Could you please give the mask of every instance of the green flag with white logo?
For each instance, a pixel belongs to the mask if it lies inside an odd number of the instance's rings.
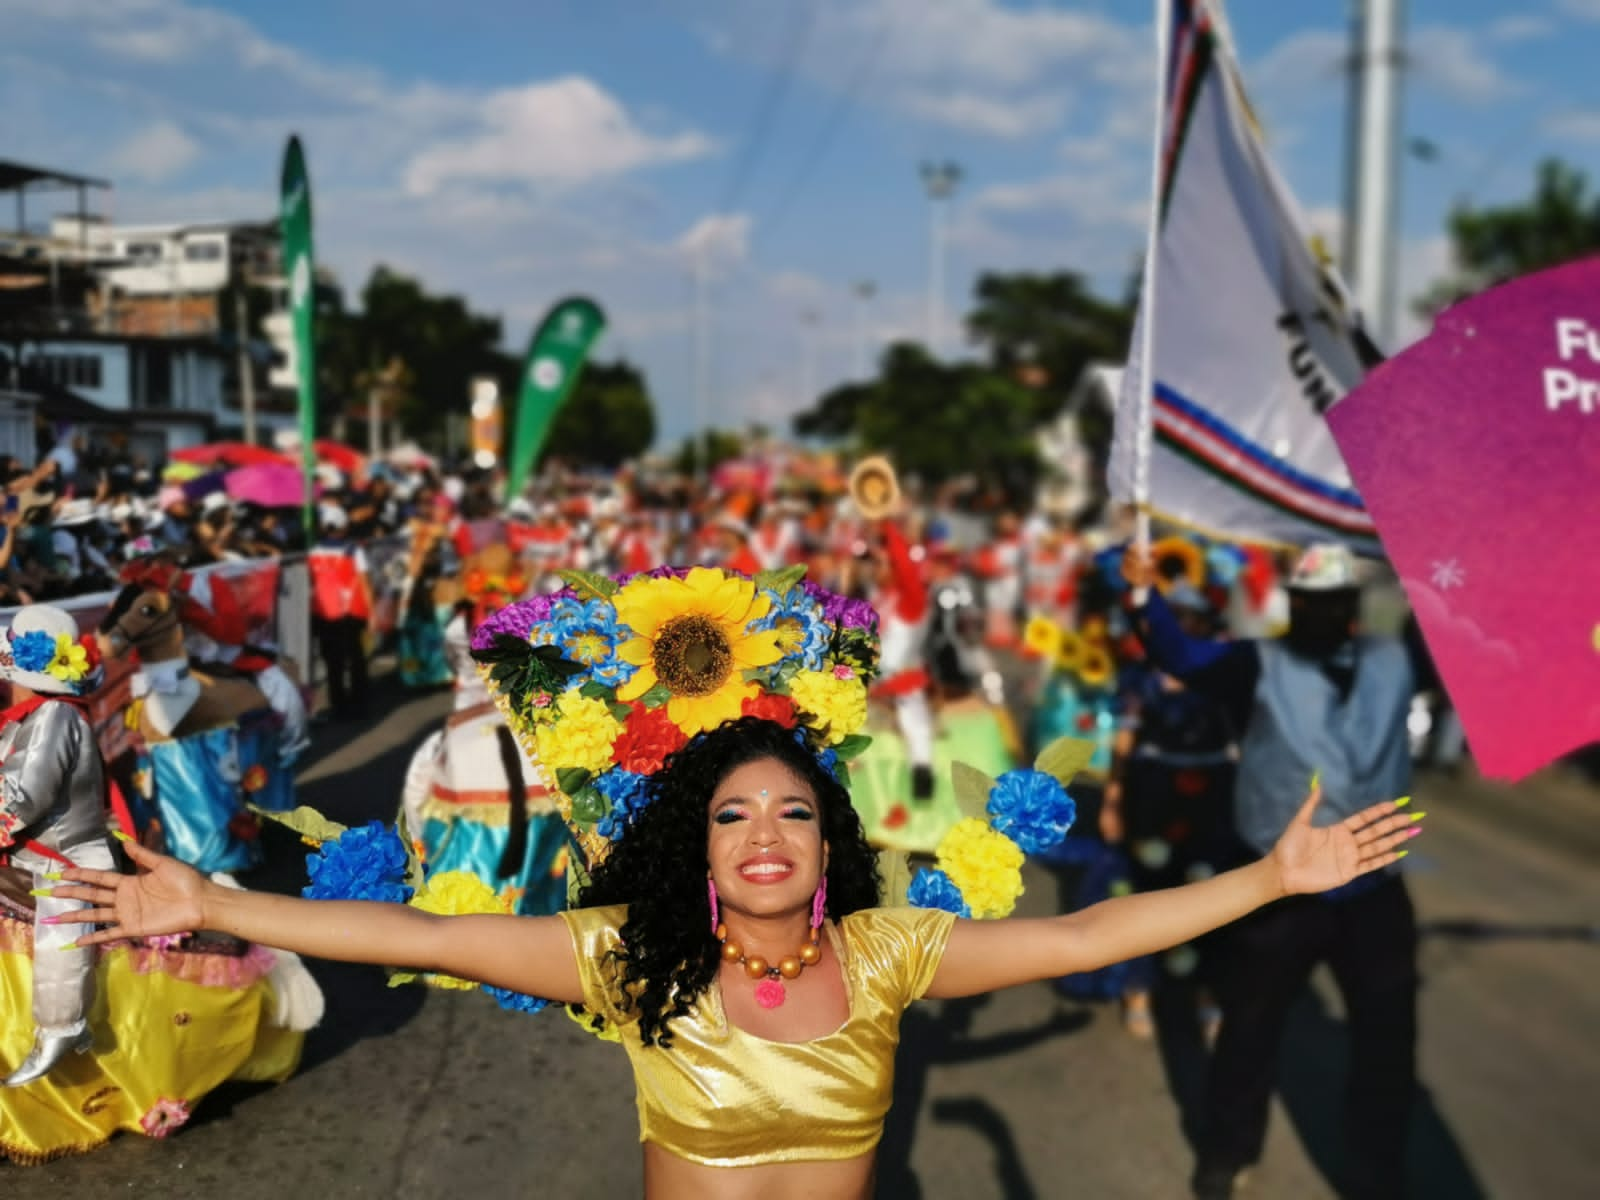
[[[304,479],[303,517],[308,539],[314,535],[314,505],[316,390],[314,343],[314,265],[310,185],[302,147],[297,136],[291,136],[284,153],[281,175],[280,220],[283,266],[288,286],[298,383],[300,430]]]
[[[595,303],[580,296],[557,302],[535,331],[523,366],[508,464],[507,499],[520,496],[537,462],[555,416],[577,382],[590,349],[605,327],[605,315]]]

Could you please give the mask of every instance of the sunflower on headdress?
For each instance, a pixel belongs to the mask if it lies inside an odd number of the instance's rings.
[[[1070,630],[1062,630],[1055,660],[1057,669],[1070,672],[1077,670],[1088,645],[1079,634]]]
[[[1184,537],[1173,535],[1155,542],[1151,548],[1151,554],[1156,570],[1157,587],[1164,593],[1182,579],[1197,589],[1204,589],[1206,582],[1207,570],[1204,552],[1195,543]]]
[[[1091,646],[1085,650],[1077,669],[1079,677],[1087,687],[1106,687],[1111,683],[1114,673],[1114,664],[1110,655],[1103,647]]]
[[[1024,629],[1023,638],[1023,652],[1030,657],[1036,657],[1048,660],[1055,660],[1058,656],[1065,631],[1054,621],[1044,615],[1035,615],[1029,619]]]
[[[631,679],[618,689],[617,698],[625,702],[644,698],[659,688],[665,693],[669,718],[690,737],[740,717],[742,702],[760,691],[758,684],[745,680],[744,671],[773,665],[782,655],[778,630],[753,631],[751,625],[767,616],[771,601],[759,594],[752,580],[707,568],[695,568],[682,578],[636,578],[614,595],[618,622],[631,630],[633,637],[618,647],[617,657],[638,669]]]

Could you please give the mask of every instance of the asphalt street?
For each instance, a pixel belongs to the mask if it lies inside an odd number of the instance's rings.
[[[303,1069],[282,1087],[231,1086],[207,1097],[190,1126],[165,1142],[126,1135],[91,1155],[32,1169],[0,1166],[0,1190],[27,1200],[144,1196],[279,1200],[285,1198],[636,1197],[641,1179],[631,1085],[625,1057],[554,1011],[531,1017],[503,1012],[485,995],[389,987],[379,969],[312,963],[330,1002],[326,1022],[308,1038]],[[1562,1200],[1600,1194],[1600,988],[1600,789],[1554,771],[1516,788],[1432,776],[1419,781],[1416,806],[1431,812],[1409,866],[1424,930],[1421,1065],[1424,1088],[1411,1139],[1416,1197]],[[1128,1039],[1111,1007],[1078,1005],[1037,984],[972,1002],[920,1004],[905,1019],[894,1108],[881,1157],[881,1194],[892,1198],[1080,1197],[1109,1200],[1184,1197],[1191,1158],[1184,1130],[1196,1107],[1205,1058],[1182,994],[1167,997],[1156,1043]],[[1322,978],[1291,1021],[1266,1157],[1246,1194],[1252,1200],[1322,1200],[1336,1161],[1344,1035],[1334,991]],[[343,821],[393,817],[409,752],[449,707],[446,695],[410,698],[394,693],[370,723],[322,727],[301,781],[302,800]],[[304,849],[291,837],[269,832],[269,864],[245,882],[281,891],[299,887]],[[1061,880],[1030,866],[1024,913],[1059,912]]]

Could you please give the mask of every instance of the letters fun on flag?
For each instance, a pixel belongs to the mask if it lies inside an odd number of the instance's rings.
[[[1338,540],[1363,553],[1379,553],[1373,524],[1355,490],[1324,417],[1377,356],[1360,332],[1345,288],[1308,236],[1293,199],[1265,153],[1234,62],[1214,19],[1217,5],[1173,0],[1165,88],[1153,284],[1142,297],[1118,409],[1110,470],[1111,493],[1119,501],[1147,504],[1154,514],[1225,537],[1292,544]],[[1154,314],[1152,361],[1141,362],[1143,325]],[[1140,495],[1140,457],[1148,454],[1148,494]]]

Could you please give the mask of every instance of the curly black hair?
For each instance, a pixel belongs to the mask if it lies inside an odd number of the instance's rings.
[[[879,904],[880,882],[876,858],[846,790],[820,761],[815,750],[777,722],[746,716],[699,737],[672,756],[651,782],[653,796],[578,893],[578,908],[628,904],[628,917],[620,931],[622,944],[611,954],[621,969],[621,1003],[637,1011],[642,1044],[670,1047],[669,1020],[687,1014],[716,976],[720,961],[719,944],[710,929],[710,910],[706,886],[708,802],[720,783],[735,769],[760,759],[777,759],[810,786],[819,803],[821,832],[828,852],[826,915],[832,920]]]

